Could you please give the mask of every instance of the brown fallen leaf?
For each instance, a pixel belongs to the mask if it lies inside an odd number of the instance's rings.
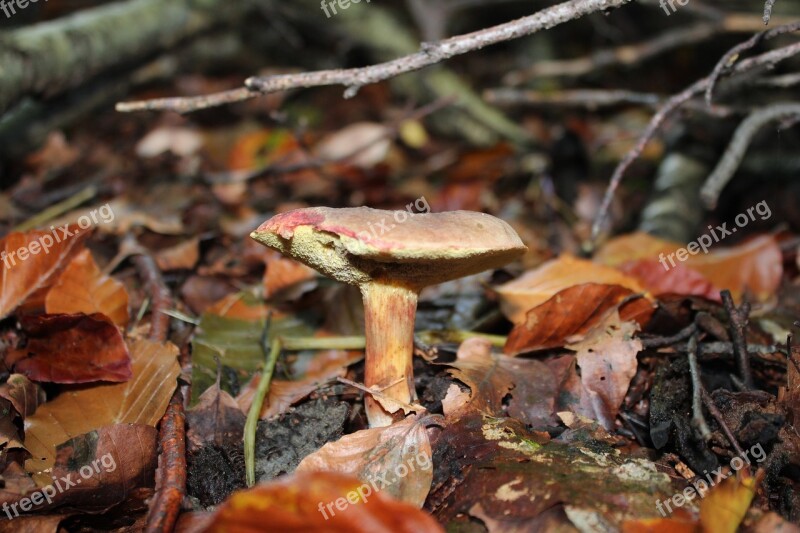
[[[45,299],[45,309],[48,314],[101,313],[107,316],[117,325],[123,328],[127,326],[129,318],[128,307],[128,294],[123,284],[106,275],[102,274],[94,260],[89,250],[83,250],[73,258],[52,286]]]
[[[210,387],[200,395],[198,403],[186,412],[187,436],[191,449],[199,449],[209,442],[222,446],[229,442],[238,441],[242,439],[246,417],[236,400],[228,393],[220,388],[219,379],[215,386]]]
[[[199,245],[200,239],[196,237],[177,244],[177,245],[158,251],[155,255],[156,261],[160,269],[165,272],[179,270],[190,270],[194,268],[199,260],[200,254]]]
[[[46,287],[52,282],[60,268],[67,264],[74,253],[80,250],[83,240],[90,233],[73,226],[66,226],[52,231],[44,231],[12,232],[0,241],[0,319],[5,318],[40,288]]]
[[[638,326],[633,322],[621,322],[618,312],[614,312],[604,322],[599,325],[581,342],[566,347],[577,352],[576,359],[579,366],[582,385],[587,392],[593,408],[592,418],[597,419],[609,432],[614,428],[616,416],[637,368],[637,354],[642,348],[641,340],[633,338]]]
[[[509,414],[534,426],[547,425],[552,422],[557,399],[562,393],[562,386],[571,361],[561,358],[544,361],[516,358],[492,353],[491,346],[487,340],[479,338],[472,338],[463,342],[458,349],[456,361],[446,364],[453,368],[448,371],[452,376],[466,384],[471,390],[470,402],[464,407],[492,416],[504,416],[504,402],[507,396],[511,396],[508,408]]]
[[[577,285],[589,284],[616,285],[628,289],[634,294],[645,294],[645,290],[637,280],[620,272],[616,269],[567,255],[547,262],[533,270],[528,271],[518,278],[496,288],[499,295],[501,309],[507,318],[515,324],[525,323],[527,311],[542,304],[562,291]]]
[[[273,531],[280,532],[323,531],[329,533],[445,533],[430,515],[410,505],[395,501],[383,493],[374,491],[357,478],[331,472],[299,472],[293,475],[257,486],[250,490],[237,492],[218,508],[209,527],[203,531],[208,533]]]
[[[5,383],[0,386],[0,397],[10,401],[15,410],[23,419],[32,414],[37,410],[38,406],[44,403],[46,399],[45,391],[37,384],[31,381],[25,376],[21,374],[11,374]]]
[[[586,283],[564,289],[543,303],[528,311],[524,322],[517,324],[509,334],[504,350],[506,354],[511,355],[563,346],[567,343],[578,341],[612,312],[618,310],[623,320],[635,320],[643,325],[648,322],[654,311],[653,304],[645,298],[639,298],[627,288],[617,285]]]
[[[177,359],[178,349],[170,343],[162,344],[144,340],[139,340],[131,345],[132,379],[125,383],[75,387],[62,393],[52,401],[40,406],[36,413],[25,420],[25,446],[33,455],[26,463],[27,471],[37,473],[42,472],[54,464],[57,446],[78,435],[112,424],[126,423],[155,426],[163,414],[176,386],[180,368]],[[49,476],[35,473],[34,477],[39,485],[48,483]]]
[[[284,292],[284,299],[291,300],[316,287],[316,274],[314,270],[296,261],[284,257],[277,252],[271,251],[268,255],[263,281],[265,291],[264,296],[266,300]]]
[[[362,430],[342,437],[337,441],[326,444],[319,450],[305,457],[298,467],[296,472],[333,472],[354,476],[375,489],[418,508],[422,507],[430,488],[433,475],[431,448],[426,428],[434,419],[429,416],[411,416],[390,426]]]
[[[748,510],[755,494],[756,487],[763,474],[754,476],[745,468],[733,476],[727,478],[710,490],[700,504],[700,520],[704,533],[735,533],[738,529]]]
[[[81,313],[68,315],[64,314],[29,316],[23,317],[20,322],[27,337],[27,344],[22,348],[11,350],[7,360],[14,362],[15,371],[25,375],[32,380],[72,384],[99,381],[122,382],[131,378],[131,363],[128,349],[118,328],[105,315],[98,313],[87,315]]]
[[[39,490],[28,487],[21,491],[6,490],[0,493],[0,500],[4,511],[16,520],[23,512],[40,512],[59,507],[68,506],[88,511],[102,511],[125,500],[133,489],[153,486],[157,457],[157,431],[154,427],[138,424],[115,424],[73,438],[58,447],[56,461],[52,469],[46,472],[46,482]]]
[[[783,272],[781,250],[773,235],[761,235],[733,247],[724,247],[717,244],[712,245],[707,254],[697,253],[703,250],[695,250],[695,255],[684,253],[685,261],[680,261],[677,253],[670,262],[669,254],[675,254],[677,250],[689,246],[664,240],[639,232],[615,238],[603,245],[596,255],[595,260],[606,265],[619,266],[627,262],[642,259],[653,261],[661,261],[661,253],[664,257],[663,261],[672,268],[672,261],[677,265],[683,265],[698,272],[713,282],[715,286],[721,289],[729,289],[736,300],[740,300],[745,290],[750,290],[759,300],[765,300],[773,296],[780,282]]]

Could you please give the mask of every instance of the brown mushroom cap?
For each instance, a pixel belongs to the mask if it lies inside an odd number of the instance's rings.
[[[502,266],[522,255],[526,249],[516,232],[505,222],[490,215],[478,212],[464,211],[413,214],[406,211],[392,211],[367,208],[337,208],[317,207],[295,210],[277,215],[260,226],[250,236],[265,245],[302,262],[327,276],[342,282],[356,285],[378,279],[391,280],[417,289]]]

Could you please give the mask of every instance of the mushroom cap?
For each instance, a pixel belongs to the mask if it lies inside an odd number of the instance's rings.
[[[340,208],[315,207],[295,210],[274,216],[250,235],[255,240],[311,267],[329,277],[348,284],[358,285],[377,280],[404,285],[416,289],[502,266],[524,254],[526,248],[515,231],[506,222],[485,213],[466,211],[415,214],[408,211],[379,210],[366,207]]]

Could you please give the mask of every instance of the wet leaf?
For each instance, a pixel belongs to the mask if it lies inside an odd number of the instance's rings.
[[[552,260],[533,270],[527,272],[518,278],[496,288],[500,297],[501,309],[507,318],[516,324],[525,323],[527,311],[542,304],[565,289],[589,283],[620,286],[629,290],[635,294],[644,294],[645,290],[635,279],[612,268],[566,255]],[[602,300],[587,306],[599,305]],[[601,292],[600,297],[606,297]]]
[[[131,378],[131,362],[127,347],[118,328],[105,315],[98,313],[91,315],[79,314],[64,314],[29,316],[23,317],[20,322],[27,337],[27,343],[24,347],[11,351],[10,359],[14,361],[15,370],[33,380],[72,384],[99,381],[121,382]]]
[[[83,250],[74,257],[57,279],[48,293],[45,300],[46,312],[50,314],[62,314],[83,313],[88,314],[101,313],[108,317],[117,325],[121,327],[126,327],[129,319],[128,308],[128,294],[123,284],[106,275],[102,275],[89,250]]]
[[[355,477],[385,494],[408,503],[418,508],[422,507],[430,488],[433,475],[431,448],[425,424],[431,417],[410,417],[386,427],[380,427],[363,430],[344,436],[337,441],[326,444],[319,450],[305,457],[298,467],[296,472],[334,472]]]
[[[72,226],[61,229],[57,227],[54,232],[36,230],[23,233],[12,232],[0,241],[0,319],[5,318],[37,290],[52,283],[59,269],[68,263],[73,253],[79,250],[88,231],[81,233],[80,228]]]
[[[330,533],[443,533],[443,529],[428,515],[410,505],[392,500],[387,494],[370,490],[358,478],[330,472],[301,472],[254,488],[236,493],[218,509],[207,531],[217,533],[236,531],[324,531]]]
[[[176,386],[180,368],[177,359],[178,349],[172,344],[161,344],[145,340],[138,340],[130,346],[133,378],[125,383],[75,387],[62,393],[53,400],[43,405],[25,421],[25,447],[32,453],[32,458],[26,462],[26,469],[30,472],[40,472],[55,464],[56,446],[74,437],[111,424],[127,423],[155,426],[163,415]],[[48,477],[37,477],[37,482],[47,482]]]

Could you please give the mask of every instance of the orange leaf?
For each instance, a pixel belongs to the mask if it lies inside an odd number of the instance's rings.
[[[575,286],[589,283],[621,286],[637,294],[645,292],[644,288],[633,278],[622,273],[615,269],[568,255],[565,255],[547,262],[536,269],[527,272],[520,277],[497,288],[500,298],[501,309],[508,319],[517,324],[523,323],[529,310],[545,302],[563,290]]]
[[[59,268],[66,263],[88,232],[84,232],[82,237],[77,237],[82,231],[75,226],[64,226],[64,228],[56,228],[54,232],[34,230],[23,233],[12,232],[0,241],[0,319],[5,318],[37,290],[51,283]]]
[[[653,305],[645,298],[636,298],[626,302],[634,293],[628,289],[618,285],[607,285],[592,283],[586,283],[564,289],[543,303],[528,311],[524,322],[515,326],[509,336],[503,351],[510,356],[526,352],[562,346],[568,342],[573,342],[582,337],[612,311],[619,308],[622,321],[637,320],[641,325],[646,324],[653,312]]]
[[[45,304],[47,314],[101,313],[107,316],[117,325],[121,327],[126,327],[129,319],[128,308],[128,294],[123,284],[101,273],[89,250],[84,250],[74,257],[47,294]]]
[[[27,345],[21,349],[12,350],[10,356],[15,362],[15,370],[33,380],[72,384],[99,381],[122,382],[131,378],[131,363],[127,347],[118,328],[105,316],[99,313],[88,315],[80,313],[69,315],[65,314],[26,316],[21,319],[22,327],[28,337]]]
[[[432,517],[410,505],[393,500],[353,477],[327,472],[301,472],[248,490],[235,493],[217,510],[207,531],[216,533],[229,532],[245,533],[267,531],[285,532],[322,531],[333,533],[444,533],[442,529]]]
[[[687,244],[685,251],[680,244],[663,240],[640,232],[615,238],[604,245],[595,256],[595,260],[610,266],[618,266],[629,261],[641,259],[661,262],[675,268],[682,264],[714,282],[715,287],[722,289],[729,289],[736,300],[740,300],[745,290],[750,290],[759,300],[766,300],[774,294],[782,277],[782,254],[774,236],[768,235],[759,236],[732,247],[724,247],[714,244],[707,254],[700,254],[701,249],[696,250],[694,255],[687,251],[691,243]],[[682,250],[686,260],[681,262],[677,250]]]

